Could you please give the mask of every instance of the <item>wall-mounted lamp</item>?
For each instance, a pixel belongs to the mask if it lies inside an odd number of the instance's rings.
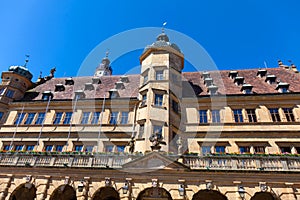
[[[178,180],[179,184],[179,186],[178,191],[180,196],[185,196],[186,192],[186,189],[185,180]]]
[[[78,192],[83,192],[83,191],[85,184],[83,180],[78,184]]]
[[[268,186],[267,186],[266,182],[259,182],[259,185],[261,192],[266,192],[268,190]]]
[[[158,179],[152,179],[152,187],[158,187]]]
[[[211,180],[205,180],[206,184],[206,188],[207,190],[211,190],[215,187],[214,186]]]
[[[242,200],[243,199],[245,198],[245,194],[246,192],[243,186],[238,186],[238,192]]]
[[[70,177],[69,176],[65,176],[65,180],[64,183],[65,185],[69,184],[70,180]]]
[[[111,179],[109,177],[105,177],[105,186],[111,186]]]

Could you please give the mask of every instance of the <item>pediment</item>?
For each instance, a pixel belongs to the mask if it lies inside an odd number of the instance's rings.
[[[145,171],[158,170],[162,169],[167,170],[186,170],[190,168],[187,166],[177,161],[178,157],[171,158],[171,157],[166,156],[161,153],[157,152],[152,152],[142,157],[129,162],[123,165],[122,168],[126,170],[135,171],[141,171],[139,170]]]

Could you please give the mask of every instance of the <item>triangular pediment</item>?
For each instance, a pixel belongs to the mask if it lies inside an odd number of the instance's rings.
[[[185,170],[189,169],[187,166],[177,161],[178,157],[170,157],[166,156],[161,153],[157,152],[152,152],[140,158],[131,161],[123,165],[122,168],[127,170],[134,171],[141,171],[139,170],[145,171],[158,170],[162,169],[169,170]]]

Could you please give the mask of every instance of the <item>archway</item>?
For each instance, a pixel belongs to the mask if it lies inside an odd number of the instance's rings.
[[[75,189],[69,185],[63,185],[59,186],[59,187],[55,189],[50,198],[50,200],[77,200],[76,193]]]
[[[22,184],[15,189],[10,196],[9,200],[34,200],[36,197],[36,190],[37,190],[33,184],[29,183],[25,183],[23,184]]]
[[[218,191],[214,190],[210,190],[204,189],[206,190],[200,190],[196,193],[193,196],[192,200],[209,200],[207,199],[212,200],[228,200],[227,197]]]
[[[273,193],[267,192],[256,192],[255,195],[249,200],[278,200],[280,199],[272,194]]]
[[[147,200],[151,199],[162,200],[172,200],[172,198],[170,194],[166,189],[158,187],[150,187],[152,188],[147,188],[140,192],[136,200]]]
[[[96,191],[92,198],[92,200],[120,200],[119,194],[113,187],[107,186],[106,187],[102,187]]]

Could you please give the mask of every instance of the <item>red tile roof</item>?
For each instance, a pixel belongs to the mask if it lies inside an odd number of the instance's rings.
[[[93,76],[89,76],[85,77],[77,77],[73,78],[75,85],[65,85],[65,78],[54,78],[28,91],[24,97],[24,100],[42,100],[42,93],[46,91],[52,91],[54,100],[74,99],[74,92],[78,90],[83,90],[85,94],[85,98],[90,99],[97,98],[109,97],[109,93],[108,91],[115,88],[115,83],[120,80],[120,76],[105,76],[101,77],[101,84],[93,84],[95,90],[84,90],[85,86],[85,83],[92,83]],[[257,76],[258,69],[247,69],[245,70],[237,70],[240,77],[244,77],[244,82],[253,86],[252,90],[254,94],[262,94],[279,93],[276,89],[277,82],[273,84],[268,84],[265,80],[266,76],[261,78]],[[218,87],[218,94],[244,94],[241,90],[242,85],[237,86],[232,78],[228,77],[230,70],[224,70],[222,71],[211,71],[210,74],[213,79],[214,84]],[[289,83],[289,92],[300,92],[300,74],[284,68],[271,68],[267,70],[267,75],[274,75],[277,77],[276,81],[278,81]],[[184,87],[191,86],[192,92],[199,96],[208,95],[207,88],[204,83],[204,80],[201,72],[183,72]],[[129,98],[133,97],[137,98],[138,94],[140,78],[140,74],[136,74],[132,75],[128,75],[129,83],[124,83],[125,89],[119,89],[118,91],[121,98]],[[65,88],[65,91],[55,92],[55,84],[63,84]]]

